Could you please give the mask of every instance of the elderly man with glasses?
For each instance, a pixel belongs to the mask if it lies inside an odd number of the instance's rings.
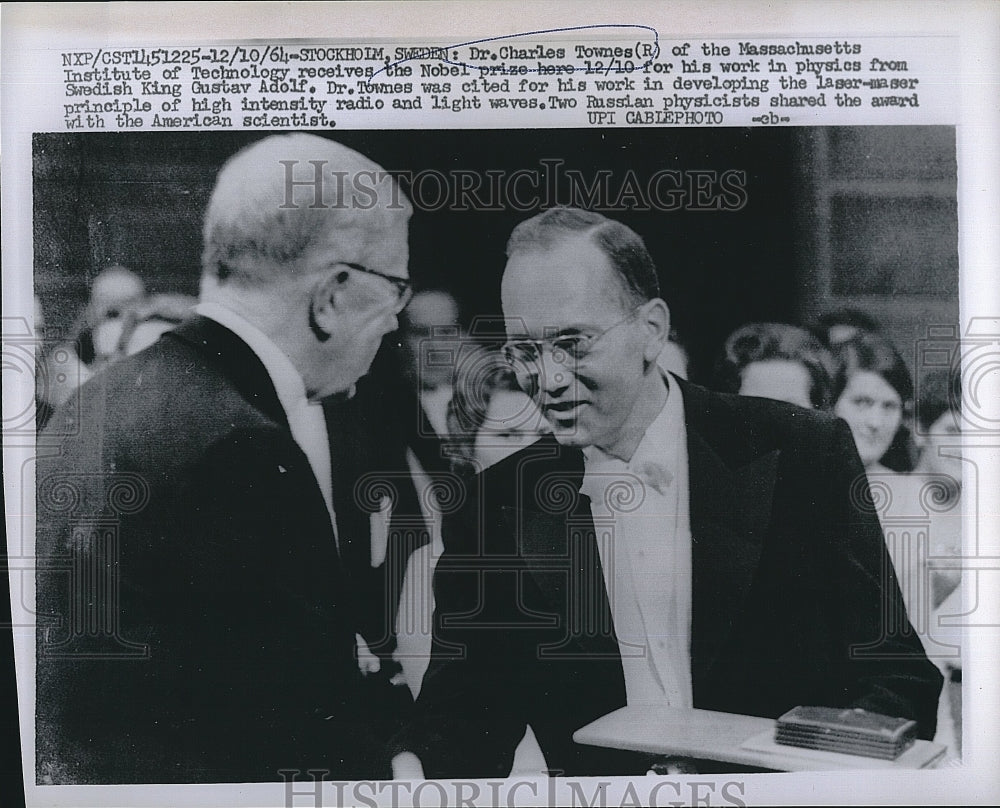
[[[396,774],[438,777],[494,777],[509,774],[515,748],[530,724],[551,771],[571,775],[642,774],[651,763],[647,756],[574,744],[573,731],[605,714],[627,706],[697,708],[775,718],[797,705],[849,706],[917,720],[921,737],[932,738],[941,679],[909,626],[875,512],[864,507],[864,472],[845,424],[829,416],[781,402],[712,393],[661,371],[656,360],[669,336],[669,310],[660,296],[656,269],[639,236],[618,222],[579,209],[552,209],[518,225],[509,241],[501,295],[509,340],[503,350],[525,391],[535,398],[553,433],[483,472],[471,485],[464,506],[443,527],[445,551],[437,566],[434,654],[417,704],[422,717],[396,744]]]
[[[338,530],[324,400],[345,394],[368,369],[383,336],[397,328],[397,316],[408,300],[408,224],[411,207],[385,172],[362,155],[317,135],[268,136],[234,155],[221,170],[206,212],[200,301],[192,317],[149,347],[92,379],[52,421],[41,438],[60,449],[38,462],[37,607],[38,618],[36,772],[40,783],[112,783],[279,782],[321,769],[335,779],[373,778],[388,772],[378,765],[384,734],[359,655],[360,614],[348,581],[352,536]]]

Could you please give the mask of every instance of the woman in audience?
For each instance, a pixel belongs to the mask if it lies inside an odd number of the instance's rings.
[[[722,357],[717,364],[716,373],[719,388],[724,391],[779,400],[809,408],[828,409],[831,403],[831,357],[816,337],[803,329],[782,323],[752,323],[740,327],[727,338]]]
[[[834,413],[849,423],[861,459],[869,474],[911,470],[913,465],[904,460],[893,469],[886,467],[882,462],[899,433],[908,434],[907,421],[912,411],[913,386],[910,374],[902,357],[884,337],[868,332],[860,332],[853,337],[837,345],[834,354],[837,369],[834,378]]]
[[[535,441],[548,429],[543,415],[529,396],[518,386],[513,372],[499,353],[483,349],[467,357],[457,369],[453,396],[448,408],[447,421],[449,436],[447,442],[456,471],[475,473],[499,461]]]
[[[517,384],[512,370],[499,352],[482,347],[463,355],[460,350],[454,381],[454,389],[447,413],[448,436],[444,440],[445,450],[450,453],[453,469],[460,474],[474,474],[527,446],[549,430],[543,415],[532,400]],[[411,555],[404,581],[399,620],[397,626],[397,656],[414,697],[418,695],[430,655],[431,643],[431,617],[434,605],[431,583],[434,568],[444,547],[431,543],[420,548]],[[536,772],[545,768],[544,759],[530,727],[515,754],[512,772]]]

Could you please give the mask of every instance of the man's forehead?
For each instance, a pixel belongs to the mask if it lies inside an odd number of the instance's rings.
[[[508,333],[527,333],[538,334],[588,326],[601,323],[618,305],[614,276],[606,255],[590,241],[582,238],[573,243],[564,242],[551,249],[526,250],[511,256],[504,273],[501,297]]]

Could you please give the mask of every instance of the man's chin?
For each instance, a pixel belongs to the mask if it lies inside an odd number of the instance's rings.
[[[584,447],[589,445],[588,435],[586,430],[580,430],[578,423],[566,424],[560,424],[556,422],[549,421],[551,433],[558,443],[564,446],[573,447]]]

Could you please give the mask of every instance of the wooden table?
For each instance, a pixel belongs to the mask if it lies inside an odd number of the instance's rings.
[[[581,744],[730,763],[739,766],[776,771],[803,771],[930,768],[944,756],[945,747],[921,739],[894,761],[779,745],[773,741],[775,720],[706,710],[660,707],[625,707],[598,719],[574,732],[574,740]]]

